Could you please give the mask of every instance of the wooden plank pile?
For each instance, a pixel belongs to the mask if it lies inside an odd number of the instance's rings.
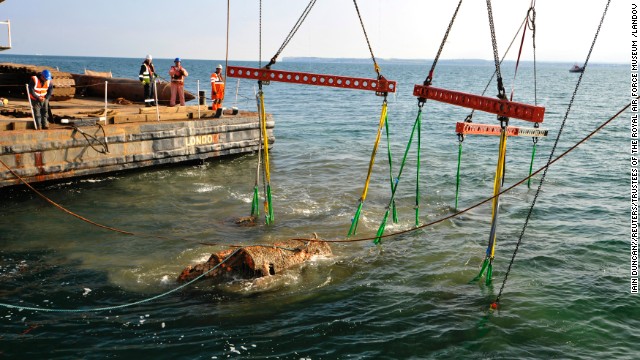
[[[72,99],[75,95],[75,82],[70,73],[59,71],[50,67],[9,63],[0,63],[0,83],[4,85],[0,87],[0,96],[20,98],[26,98],[26,89],[25,85],[29,82],[31,77],[47,69],[51,72],[53,78],[52,82],[54,89],[52,100],[61,101]]]

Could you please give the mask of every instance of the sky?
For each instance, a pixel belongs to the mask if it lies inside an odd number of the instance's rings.
[[[262,25],[260,42],[260,0],[229,0],[229,39],[227,52],[227,0],[118,0],[102,1],[80,0],[6,0],[0,3],[0,20],[10,19],[11,25],[12,49],[0,54],[45,55],[143,58],[148,53],[157,58],[214,59],[245,60],[267,62],[278,50],[307,5],[309,0],[262,0]],[[374,55],[378,58],[411,59],[434,59],[458,0],[360,0],[358,4]],[[606,0],[537,0],[535,4],[536,14],[536,60],[543,61],[581,63],[585,60],[606,4]],[[279,57],[370,58],[370,53],[352,0],[317,0],[309,15]],[[467,0],[462,5],[440,59],[493,59],[486,3],[481,0]],[[612,0],[598,40],[590,61],[604,63],[629,63],[631,38],[631,1]],[[532,0],[493,0],[492,5],[499,55],[503,54],[526,15]],[[523,60],[533,60],[532,31],[528,30],[522,56]],[[0,44],[7,45],[6,26],[0,24]],[[507,58],[515,60],[517,53],[512,50]]]

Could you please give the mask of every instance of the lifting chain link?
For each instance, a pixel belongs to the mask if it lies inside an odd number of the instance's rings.
[[[532,42],[534,61],[534,104],[537,105],[537,72],[536,49],[536,26],[535,21],[536,19],[535,2],[534,2],[528,12],[528,18],[530,23],[529,27],[532,32]]]
[[[375,71],[377,75],[377,79],[381,82],[386,82],[386,78],[380,74],[380,67],[377,62],[372,49],[361,15],[356,0],[353,0],[354,5],[361,25],[365,38],[373,63],[374,67],[374,71]],[[378,96],[384,96],[386,103],[387,92],[374,92]]]
[[[361,25],[370,53],[374,65],[374,69],[379,78],[381,77],[380,70],[380,69],[377,63],[371,47],[367,32],[366,31],[356,0],[353,0],[354,5]]]
[[[579,77],[561,124],[555,141],[549,154],[547,164],[544,170],[528,212],[521,232],[518,239],[511,259],[508,266],[501,286],[495,301],[496,307],[499,302],[507,281],[526,230],[531,217],[539,195],[546,178],[547,173],[549,166],[552,162],[559,140],[565,125],[577,92],[581,84],[583,72]],[[585,69],[589,61],[604,20],[608,10],[611,0],[608,0],[604,10],[590,48],[585,61],[584,65]]]
[[[428,75],[423,84],[423,85],[428,86],[431,84],[434,71],[447,39],[450,31],[456,18],[457,14],[462,3],[462,0],[460,0],[452,17],[443,38],[438,51],[431,68]]]
[[[500,122],[500,126],[502,130],[505,130],[508,125],[509,119],[509,118],[501,116],[499,116],[498,119]]]
[[[473,112],[466,116],[466,118],[464,119],[464,123],[472,123]],[[465,135],[462,133],[457,133],[458,139],[461,145],[465,138]]]
[[[491,36],[494,58],[495,65],[497,78],[498,98],[502,99],[506,98],[500,68],[500,63],[497,46],[497,42],[496,38],[491,4],[491,0],[486,0],[487,6],[488,14]]]
[[[261,53],[262,47],[262,0],[260,0],[259,3],[259,67],[261,67],[261,61],[262,57]]]
[[[278,57],[291,40],[304,21],[315,4],[316,0],[311,0],[307,6],[287,36],[277,52],[271,59],[269,63],[264,68],[270,69],[271,65],[275,64]]]

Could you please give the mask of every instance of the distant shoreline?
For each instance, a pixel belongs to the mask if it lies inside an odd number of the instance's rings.
[[[277,62],[321,63],[346,64],[368,64],[372,62],[371,58],[334,58],[312,57],[284,57]],[[417,59],[383,58],[377,58],[376,61],[382,65],[386,64],[411,65],[430,65],[434,59]],[[443,64],[468,65],[493,65],[493,60],[477,59],[440,59],[439,62]],[[90,56],[66,55],[23,54],[3,54],[3,56],[10,57],[14,56],[53,57],[82,58],[106,58],[129,59],[137,59],[137,57]],[[538,63],[545,64],[571,65],[576,64],[582,65],[582,61],[567,62],[569,61],[540,61],[539,59]],[[625,63],[611,62],[591,62],[590,65],[607,66],[628,66],[629,64]],[[234,60],[230,59],[229,62],[250,62],[255,60]],[[197,60],[208,61],[213,60],[220,61],[223,59],[187,59],[190,60]],[[533,64],[532,60],[524,60],[520,63],[527,64]],[[515,63],[515,60],[505,60],[503,64]]]
[[[291,62],[324,63],[367,64],[372,62],[371,58],[331,58],[309,57],[284,57],[280,62]],[[461,65],[488,65],[493,66],[494,62],[493,60],[476,59],[440,59],[438,63]],[[423,65],[432,63],[434,59],[398,59],[392,58],[390,59],[380,58],[375,60],[380,64],[401,64],[405,65],[409,64]],[[583,64],[580,62],[554,61],[538,61],[538,63],[547,64]],[[591,62],[590,65],[629,65],[624,63]],[[515,63],[515,60],[504,60],[503,63]],[[530,60],[524,60],[520,63],[534,63]]]

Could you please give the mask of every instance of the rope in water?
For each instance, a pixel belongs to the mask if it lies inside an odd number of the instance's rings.
[[[400,231],[379,236],[371,237],[347,239],[337,239],[333,240],[321,239],[292,238],[289,240],[304,241],[309,241],[333,243],[345,243],[365,241],[393,237],[408,233],[414,232],[424,228],[429,227],[459,216],[493,200],[494,195],[466,208],[446,216],[410,229]],[[47,202],[64,212],[69,214],[83,221],[103,229],[123,234],[143,237],[156,238],[166,240],[186,240],[151,234],[132,232],[101,224],[86,218],[67,209],[50,199],[36,189],[0,159],[0,163],[19,180],[32,191]],[[501,195],[510,191],[546,169],[565,156],[573,151],[579,146],[588,140],[603,128],[607,126],[621,114],[631,106],[630,102],[615,114],[578,142],[557,157],[519,181],[507,188],[505,188],[497,195]],[[198,242],[204,245],[222,245],[224,244],[214,243]],[[245,245],[235,245],[238,246],[247,246]]]
[[[219,263],[210,269],[204,272],[200,275],[189,281],[177,287],[163,293],[154,296],[130,303],[105,307],[82,309],[67,309],[45,308],[25,306],[15,305],[4,303],[0,303],[0,307],[3,307],[12,309],[38,311],[46,312],[67,313],[92,312],[100,312],[121,309],[147,303],[169,295],[175,292],[185,288],[204,277],[228,261],[236,254],[247,246],[243,246],[236,249]],[[288,251],[298,251],[300,248],[288,248],[279,246],[267,245],[252,245],[257,247],[276,248]]]
[[[0,303],[1,308],[2,307],[13,309],[38,311],[47,312],[67,313],[90,312],[99,312],[120,309],[142,304],[161,298],[184,288],[190,285],[208,274],[219,267],[227,261],[234,255],[239,252],[242,248],[238,248],[228,256],[220,263],[197,277],[186,283],[161,294],[154,296],[130,303],[112,306],[84,309],[62,309],[46,308],[23,306],[15,305],[4,303]]]
[[[121,305],[88,309],[51,309],[34,307],[11,305],[13,304],[0,303],[1,307],[23,310],[32,310],[32,311],[77,313],[80,312],[98,312],[125,308],[150,302],[173,293],[190,285],[226,262],[234,255],[246,246],[241,246],[233,252],[219,264],[208,271],[188,282],[180,286],[161,294],[131,303]],[[499,195],[503,194],[522,184],[530,178],[547,169],[556,162],[574,150],[608,125],[631,106],[631,102],[621,109],[615,114],[578,142],[554,159],[549,161],[546,165],[538,169],[528,177],[523,179],[502,191]],[[468,208],[418,227],[386,235],[380,236],[384,238],[412,232],[431,226],[457,216],[473,209],[492,200],[495,197],[491,197],[480,202]],[[376,238],[367,238],[343,240],[332,240],[310,239],[294,238],[290,240],[308,242],[326,242],[328,243],[366,241],[372,240]],[[0,159],[0,163],[21,180],[26,185],[37,194],[60,209],[73,215],[78,216],[63,208],[47,198],[36,190],[28,183],[21,178]],[[80,217],[83,220],[106,229],[130,235],[147,236],[151,235],[127,232],[95,223],[87,219]],[[506,276],[500,291],[500,296],[506,282]],[[283,248],[281,249],[295,251],[295,249]],[[153,236],[160,238],[168,238],[157,236]],[[263,245],[270,247],[274,247],[271,245]],[[500,300],[498,296],[496,303]],[[209,245],[218,245],[216,244],[206,244]],[[640,99],[639,95],[636,99]]]
[[[437,224],[456,217],[487,203],[493,200],[496,196],[492,196],[462,210],[441,218],[413,228],[379,236],[363,238],[347,239],[325,240],[321,239],[313,240],[298,238],[293,238],[290,240],[305,241],[321,241],[329,243],[344,243],[374,240],[380,238],[386,238],[393,237],[417,231]],[[515,183],[509,187],[505,188],[497,195],[500,196],[514,189],[536,175],[545,170],[568,154],[575,150],[579,146],[588,140],[594,135],[608,125],[631,106],[631,103],[628,103],[615,114],[582,139],[562,153],[557,157],[535,171],[531,175],[526,177]],[[636,98],[640,99],[640,96]]]

